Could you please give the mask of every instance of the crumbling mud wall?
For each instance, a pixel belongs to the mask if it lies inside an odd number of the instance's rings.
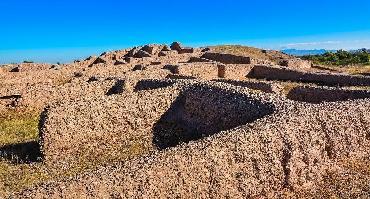
[[[249,73],[253,66],[248,64],[240,64],[236,65],[232,64],[226,64],[228,65],[223,65],[225,70],[225,74],[223,77],[219,76],[221,78],[233,79],[238,80],[245,79],[245,74]]]
[[[201,58],[203,58],[214,61],[219,62],[225,64],[251,64],[251,58],[249,57],[239,56],[231,54],[214,53],[210,52],[206,52]]]
[[[244,64],[227,64],[227,65],[219,63],[211,62],[193,62],[191,63],[182,63],[175,65],[167,65],[163,68],[170,71],[171,73],[183,76],[193,77],[195,78],[209,80],[216,78],[241,79],[245,79],[245,74],[249,73],[252,68],[252,65]]]
[[[298,70],[295,70],[284,67],[258,65],[256,65],[247,76],[253,78],[258,78],[270,80],[274,80],[293,81],[300,82],[313,83],[332,86],[370,86],[370,77],[352,75],[321,73],[311,73]]]
[[[182,63],[175,65],[166,65],[164,68],[169,70],[171,73],[183,76],[195,77],[196,78],[209,80],[210,79],[217,78],[218,76],[218,64],[216,63],[207,63],[199,62],[197,63]]]
[[[294,88],[288,93],[287,98],[292,100],[311,103],[333,102],[338,101],[342,101],[360,99],[370,98],[370,91],[366,90],[352,90],[344,89],[326,88],[304,87],[297,87],[295,88]]]
[[[186,143],[192,140],[196,140],[205,137],[252,122],[274,112],[274,108],[272,104],[262,102],[239,93],[234,93],[215,87],[211,87],[204,85],[196,84],[182,89],[181,94],[156,124],[153,129],[154,138],[153,143],[161,149],[173,147],[181,143]]]
[[[279,61],[278,64],[282,66],[284,66],[289,68],[298,69],[308,69],[312,67],[312,62],[310,61],[303,60],[299,59],[295,58],[297,59],[284,59]]]
[[[246,87],[250,89],[262,91],[268,93],[280,93],[283,88],[282,87],[282,86],[276,83],[260,81],[247,80],[241,81],[229,79],[215,79],[217,80],[212,80],[214,81],[221,82],[229,84],[236,86]]]
[[[276,110],[272,114],[256,120],[250,124],[244,125],[222,132],[210,137],[185,144],[144,157],[110,167],[105,167],[91,173],[87,173],[76,178],[64,181],[46,183],[24,191],[13,198],[31,198],[54,197],[58,198],[85,197],[95,197],[108,198],[113,196],[125,198],[140,197],[150,198],[173,197],[195,198],[193,197],[212,198],[228,197],[233,198],[266,197],[275,198],[282,197],[286,190],[315,192],[315,187],[335,162],[342,158],[365,158],[370,156],[370,131],[370,105],[369,100],[361,100],[344,102],[326,103],[317,105],[296,103],[291,101],[286,101],[264,93],[248,94],[248,89],[219,84],[216,84],[231,93],[242,93],[259,101],[266,103],[271,102]],[[349,197],[360,197],[361,193],[354,191]],[[345,184],[349,182],[338,182]]]
[[[80,161],[84,159],[93,161],[95,157],[112,156],[116,155],[135,145],[143,146],[143,151],[151,151],[157,148],[162,149],[174,146],[180,143],[197,139],[250,122],[272,112],[273,108],[258,101],[239,94],[228,93],[216,88],[211,88],[199,86],[191,86],[181,89],[173,85],[175,81],[153,81],[147,80],[138,83],[134,93],[121,93],[117,95],[95,97],[78,100],[72,100],[51,106],[44,111],[40,127],[41,147],[45,162],[54,164]]]
[[[248,68],[256,64],[271,65],[270,60],[278,61],[279,54],[268,60],[251,60],[253,64],[226,64],[199,57],[207,52],[200,49],[187,49],[175,44],[173,50],[166,46],[151,45],[101,54],[96,64],[91,65],[98,57],[94,57],[68,65],[62,65],[45,70],[21,72],[6,72],[0,83],[1,103],[8,105],[16,102],[17,106],[44,107],[46,103],[53,102],[42,114],[40,126],[43,161],[47,169],[68,168],[69,162],[87,161],[102,166],[95,170],[66,179],[53,179],[13,195],[13,198],[197,198],[282,198],[287,191],[296,193],[301,191],[314,192],[331,180],[329,169],[346,167],[340,163],[351,158],[360,160],[369,159],[370,115],[369,99],[345,101],[315,104],[297,102],[272,93],[266,85],[228,80],[224,82],[207,82],[191,80],[138,81],[145,78],[196,78],[189,75],[178,75],[162,68],[166,65],[179,65],[190,62],[203,62],[189,64],[215,64],[217,71],[212,68],[212,78],[226,78],[245,79],[245,74],[256,72],[258,78],[317,83],[327,85],[368,85],[368,77],[333,74],[308,73],[283,67],[263,67],[251,72]],[[368,195],[370,178],[365,167],[359,167],[355,164],[355,170],[349,175],[334,173],[345,176],[344,180],[334,182],[330,186],[335,187],[338,198],[360,198]],[[99,158],[109,158],[107,162],[98,162]],[[248,88],[262,90],[266,92],[254,92]],[[288,83],[284,86],[289,88],[295,84]],[[226,66],[220,74],[220,66]],[[20,95],[17,101],[12,95]]]
[[[92,77],[91,81],[87,80],[90,78],[75,78],[77,79],[72,79],[60,87],[56,87],[51,85],[44,85],[40,84],[36,86],[32,85],[26,88],[24,93],[22,91],[22,98],[21,105],[26,107],[37,108],[41,111],[48,103],[53,102],[57,102],[66,100],[70,100],[83,97],[84,98],[88,98],[98,96],[104,96],[115,85],[118,80],[116,79],[108,79],[102,78],[94,80]]]
[[[186,64],[180,64],[178,70],[178,74],[187,76],[191,76],[202,79],[212,79],[217,77],[218,75],[218,69],[217,64],[211,63],[188,63]]]
[[[150,132],[153,125],[159,118],[162,113],[166,111],[178,95],[175,88],[170,90],[151,90],[146,92],[130,93],[124,93],[117,95],[89,97],[78,100],[67,100],[60,104],[58,103],[50,106],[44,111],[40,131],[40,143],[45,163],[49,164],[72,163],[77,161],[86,160],[94,161],[97,157],[114,157],[121,154],[130,153],[129,149],[138,146],[143,152],[152,150],[151,142],[152,138]]]
[[[149,79],[144,79],[137,82],[134,88],[135,91],[152,90],[162,88],[170,87],[174,85],[176,83],[180,81],[172,80],[167,80]]]

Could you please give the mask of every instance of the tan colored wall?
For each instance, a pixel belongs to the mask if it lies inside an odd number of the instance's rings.
[[[153,150],[151,142],[152,140],[151,129],[160,116],[167,110],[178,95],[175,89],[165,91],[159,90],[135,93],[124,93],[121,95],[103,96],[99,96],[77,100],[66,101],[60,105],[56,104],[47,109],[43,114],[44,119],[41,128],[41,144],[45,162],[52,164],[67,162],[74,162],[84,160],[94,161],[95,158],[102,157],[115,157],[118,153],[137,145],[141,146],[143,151]]]
[[[341,89],[325,88],[303,87],[297,87],[293,89],[288,93],[287,98],[290,99],[303,102],[314,103],[342,101],[360,99],[370,98],[370,91],[366,90],[353,90]]]
[[[49,164],[57,164],[65,162],[73,162],[85,159],[93,161],[97,157],[112,156],[116,155],[132,145],[138,143],[146,150],[154,150],[152,143],[160,148],[166,148],[173,145],[218,132],[249,122],[272,110],[260,102],[220,90],[215,93],[222,93],[222,98],[214,94],[212,88],[192,86],[180,91],[177,87],[170,86],[175,82],[171,81],[157,82],[143,81],[137,84],[135,93],[124,93],[120,95],[93,97],[67,101],[53,105],[44,111],[41,126],[41,144],[45,162]],[[254,110],[259,106],[261,110]],[[243,107],[243,112],[238,110]],[[173,127],[174,123],[178,125]]]
[[[227,65],[226,66],[226,74],[225,78],[230,79],[240,80],[245,79],[246,75],[249,73],[253,66],[251,65],[245,64],[241,65],[243,64],[237,65],[229,64]]]
[[[284,59],[279,62],[279,65],[284,66],[289,68],[298,69],[310,69],[312,67],[312,63],[313,62],[299,59]]]
[[[215,53],[209,52],[207,52],[201,57],[207,59],[214,61],[220,62],[224,64],[251,64],[251,59],[250,57],[246,57],[229,54]]]
[[[196,197],[209,198],[229,197],[234,198],[255,197],[267,195],[272,198],[278,198],[283,196],[287,189],[294,191],[306,191],[310,193],[317,188],[330,170],[337,168],[336,162],[343,158],[362,158],[369,157],[370,149],[368,130],[370,126],[370,105],[369,100],[363,100],[351,102],[319,104],[321,105],[300,104],[289,101],[281,101],[272,95],[258,94],[248,94],[249,90],[228,86],[222,84],[223,90],[237,95],[242,94],[260,100],[271,100],[276,106],[277,110],[273,114],[260,119],[251,124],[242,125],[235,129],[225,131],[211,137],[186,144],[145,157],[123,163],[110,167],[105,167],[91,173],[87,173],[74,179],[44,184],[25,191],[15,197],[37,198],[48,197],[66,198],[77,197],[99,197],[103,198],[113,196],[128,198],[143,197],[148,198],[173,197],[192,198]],[[339,195],[358,196],[357,189],[354,184],[349,183],[352,189],[345,193],[338,193]],[[247,109],[237,108],[237,114],[248,114]],[[220,97],[225,96],[216,89],[214,93],[219,93]],[[352,177],[350,182],[357,182],[356,177]],[[345,186],[347,182],[342,182],[338,186]],[[234,103],[231,107],[241,107]],[[233,99],[226,95],[224,99]],[[206,103],[208,97],[201,100]],[[226,102],[221,106],[229,106]],[[242,102],[248,104],[248,100]]]
[[[282,89],[283,89],[281,85],[275,83],[258,81],[248,80],[240,81],[228,79],[218,79],[213,81],[221,82],[229,84],[236,86],[246,87],[250,89],[264,91],[262,92],[271,93],[280,93]]]
[[[213,63],[205,63],[200,62],[196,63],[185,63],[177,65],[175,70],[173,72],[176,74],[187,76],[190,76],[202,79],[210,79],[217,78],[218,76],[218,69],[217,64]]]
[[[315,83],[320,84],[334,86],[370,86],[370,77],[349,75],[340,74],[324,73],[312,73],[299,70],[295,70],[284,67],[256,65],[251,71],[248,75],[248,77],[265,79],[272,80],[294,81],[299,82]]]

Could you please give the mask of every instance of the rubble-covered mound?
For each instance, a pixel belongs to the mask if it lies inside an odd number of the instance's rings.
[[[166,111],[154,128],[154,144],[160,148],[175,147],[111,167],[105,167],[91,173],[87,173],[76,178],[53,183],[47,183],[21,193],[19,197],[35,198],[44,196],[61,198],[80,197],[147,197],[151,198],[164,196],[169,197],[251,197],[266,194],[270,197],[279,197],[283,190],[305,191],[310,192],[316,188],[336,162],[344,158],[355,158],[360,159],[369,157],[370,147],[369,141],[370,115],[368,111],[370,107],[368,100],[339,103],[329,103],[317,105],[301,104],[283,100],[271,94],[255,93],[247,89],[218,83],[202,83],[185,86],[191,93],[185,95],[185,101],[174,102],[172,107]],[[175,144],[212,134],[213,136],[177,146]],[[84,146],[72,144],[80,141],[69,141],[65,144],[79,148]],[[241,101],[237,96],[250,96]],[[361,196],[361,193],[353,192],[354,196]],[[189,131],[189,121],[194,129]],[[190,135],[197,131],[202,135]],[[96,110],[94,105],[91,110]],[[222,131],[215,135],[216,131]],[[241,117],[244,113],[246,118]]]
[[[40,125],[41,143],[44,160],[48,163],[56,164],[60,162],[79,161],[83,158],[91,160],[104,156],[114,156],[134,146],[139,146],[144,150],[164,149],[178,144],[210,135],[248,123],[273,112],[273,106],[252,98],[245,94],[234,93],[215,87],[209,87],[202,85],[192,85],[186,86],[179,83],[179,85],[151,90],[146,89],[136,92],[129,92],[118,95],[92,97],[66,101],[49,106],[43,113]],[[153,81],[151,88],[164,83]],[[144,85],[139,82],[137,88],[145,89]]]
[[[275,51],[236,46],[224,46],[195,48],[182,46],[178,41],[169,45],[151,44],[115,51],[107,52],[68,64],[40,64],[34,63],[12,64],[0,68],[0,171],[0,198],[218,198],[222,197],[235,198],[352,198],[369,197],[370,172],[368,168],[370,147],[370,99],[369,90],[370,80],[368,76],[337,73],[312,67],[312,63]]]

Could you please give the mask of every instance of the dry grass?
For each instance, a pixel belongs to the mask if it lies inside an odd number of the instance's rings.
[[[35,111],[29,110],[9,110],[0,113],[0,147],[12,145],[20,143],[24,143],[30,141],[37,141],[38,137],[38,129],[39,113]],[[7,160],[2,158],[0,161],[0,196],[7,192],[8,187],[18,188],[18,186],[28,185],[32,182],[37,180],[41,181],[45,179],[41,173],[34,169],[35,165],[21,165],[13,164]]]
[[[370,92],[370,86],[352,86],[350,87],[343,87],[351,90],[369,90]]]
[[[15,191],[21,190],[21,189],[43,181],[49,178],[46,171],[45,171],[40,163],[30,164],[14,164],[9,162],[3,159],[0,163],[0,196],[4,197],[9,194]]]
[[[352,74],[359,74],[370,73],[370,66],[354,66],[350,67],[344,67],[344,70],[349,73]]]
[[[121,154],[111,154],[99,157],[97,157],[93,160],[84,160],[80,162],[71,163],[68,168],[64,168],[57,166],[53,167],[42,162],[29,164],[15,164],[5,160],[0,161],[0,198],[34,185],[44,182],[48,180],[59,180],[74,176],[83,173],[90,172],[97,169],[97,167],[110,165],[130,159],[134,157],[142,155],[149,152],[147,149],[143,149],[141,144],[137,143],[124,150]]]
[[[38,130],[39,112],[31,110],[26,110],[22,109],[20,110],[9,110],[5,112],[0,113],[0,146],[8,145],[13,144],[20,143],[28,141],[36,140],[38,135]]]

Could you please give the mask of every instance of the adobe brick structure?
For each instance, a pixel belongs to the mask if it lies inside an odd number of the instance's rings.
[[[218,77],[221,78],[225,78],[226,76],[226,65],[223,65],[219,64],[218,66],[217,64],[218,70]]]
[[[16,72],[9,72],[16,64],[6,68],[0,78],[0,112],[6,114],[9,109],[19,111],[34,109],[39,112],[43,111],[40,123],[40,138],[44,160],[36,165],[48,170],[64,171],[73,168],[73,162],[86,161],[100,166],[92,171],[83,170],[70,178],[50,178],[38,185],[31,180],[26,190],[11,190],[11,198],[227,198],[290,198],[292,192],[296,198],[322,198],[328,195],[313,195],[325,185],[340,198],[354,198],[367,197],[366,190],[370,190],[370,178],[365,167],[354,164],[369,159],[370,117],[370,104],[366,87],[348,89],[340,86],[368,85],[369,77],[330,73],[312,73],[313,70],[274,66],[279,59],[289,59],[294,57],[281,55],[277,52],[264,52],[263,60],[259,55],[224,53],[232,56],[220,61],[203,58],[204,54],[213,52],[213,48],[194,48],[191,53],[179,53],[178,49],[173,50],[165,45],[150,44],[122,50],[108,52],[69,64],[61,64],[55,67],[39,68]],[[7,181],[3,177],[0,181],[0,198]],[[298,85],[306,87],[293,89],[286,97],[286,90]],[[233,64],[236,56],[237,63],[243,62],[252,57],[249,64]],[[24,168],[30,165],[11,165],[11,168]],[[315,88],[314,84],[336,86]],[[331,182],[333,174],[341,180]]]
[[[258,78],[272,80],[276,80],[291,81],[300,82],[313,83],[331,86],[370,86],[370,77],[363,76],[357,75],[352,75],[329,73],[318,73],[308,72],[301,70],[294,70],[286,67],[272,66],[256,65],[247,76],[254,78]]]
[[[169,107],[178,94],[173,90],[166,92],[162,90],[158,90],[153,92],[145,92],[106,96],[102,95],[76,101],[66,101],[61,105],[56,105],[48,107],[44,113],[43,123],[41,129],[41,143],[44,159],[47,164],[64,164],[73,163],[85,159],[93,162],[95,157],[114,157],[117,153],[122,152],[137,145],[142,147],[143,152],[153,150],[151,142],[152,138],[148,132],[159,118]],[[90,122],[79,121],[79,119],[88,117]],[[62,156],[59,152],[64,151]],[[71,134],[64,133],[69,131]],[[73,125],[70,124],[74,120]]]
[[[360,90],[340,89],[324,87],[316,87],[300,86],[293,89],[288,93],[287,98],[290,99],[303,102],[313,103],[332,102],[339,101],[343,101],[359,99],[363,99],[370,98],[370,91],[366,90]]]
[[[265,81],[253,80],[247,80],[241,81],[230,79],[215,79],[217,80],[212,80],[214,81],[221,82],[237,86],[245,87],[250,89],[262,91],[268,93],[274,93],[279,94],[281,93],[283,89],[282,85],[275,83]]]
[[[77,177],[55,182],[48,182],[11,196],[15,198],[80,198],[89,197],[108,198],[112,197],[125,198],[143,197],[148,198],[174,197],[189,198],[199,197],[206,198],[218,198],[222,197],[241,198],[258,197],[281,198],[287,190],[307,193],[306,197],[310,197],[330,170],[341,169],[335,162],[343,158],[365,158],[370,156],[369,130],[370,126],[370,106],[369,99],[343,102],[325,103],[317,105],[295,102],[283,99],[274,94],[256,93],[244,88],[221,83],[198,83],[184,82],[181,90],[185,97],[172,101],[172,97],[166,98],[173,102],[169,109],[162,115],[152,129],[153,142],[160,150],[149,155],[126,161],[114,166],[102,167],[96,171],[83,174]],[[116,107],[114,103],[121,100],[119,96],[88,107],[92,101],[78,101],[68,104],[77,108],[67,108],[68,101],[47,114],[55,118],[45,121],[43,127],[52,130],[54,120],[62,122],[61,128],[71,128],[63,138],[71,142],[55,143],[55,147],[61,144],[67,149],[64,154],[75,147],[82,148],[86,143],[81,139],[67,138],[75,133],[82,136],[77,129],[83,122],[81,117],[75,117],[73,123],[74,127],[69,127],[73,122],[62,124],[66,117],[65,111],[78,115],[77,107],[92,116],[94,123],[110,125],[111,119],[105,120],[98,119],[98,115],[109,115],[110,110],[102,111],[104,106]],[[112,142],[109,134],[99,137],[99,142],[90,139],[91,145],[95,147],[94,153],[98,153],[105,143]],[[44,136],[54,137],[55,141],[59,140],[57,131],[45,132]],[[338,196],[362,197],[361,192],[352,191],[350,196],[348,192]],[[160,88],[162,95],[168,95],[176,85],[165,88]],[[360,186],[366,186],[366,184],[349,184],[343,180],[339,186]],[[156,92],[155,90],[139,91],[142,98],[148,93]],[[146,127],[140,123],[132,123],[133,127]],[[49,156],[62,160],[64,156]],[[352,176],[350,183],[356,181],[356,176]],[[150,97],[143,101],[149,102],[154,100]],[[152,121],[149,117],[139,121]],[[97,133],[89,131],[85,136]],[[188,132],[200,132],[198,134],[188,134]],[[122,121],[116,118],[115,123]],[[188,124],[193,128],[189,131]],[[119,109],[128,105],[123,104]]]
[[[219,64],[210,62],[193,62],[191,63],[181,63],[174,65],[166,65],[164,69],[168,69],[171,73],[182,76],[187,76],[202,79],[210,80],[218,77],[219,69]]]
[[[85,82],[91,77],[95,76],[104,78],[111,77],[118,77],[121,79],[129,78],[137,80],[145,78],[164,78],[178,75],[191,78],[212,79],[219,77],[217,68],[220,62],[209,60],[210,59],[201,58],[203,54],[211,52],[210,49],[196,48],[193,53],[185,53],[179,54],[178,50],[172,50],[166,45],[149,44],[132,48],[102,53],[100,56],[91,56],[83,60],[77,60],[70,64],[64,64],[56,65],[31,63],[10,65],[2,67],[3,73],[0,73],[1,85],[0,94],[9,96],[15,94],[22,94],[22,108],[27,107],[34,108],[38,110],[42,110],[48,102],[59,98],[55,94],[66,85],[72,84],[79,88],[79,81],[75,79],[84,79]],[[264,63],[268,60],[258,60],[252,59],[253,64],[228,64],[226,65],[224,78],[240,80],[245,79],[245,74],[248,73],[255,63]],[[189,67],[183,67],[184,74],[174,74],[162,67],[168,65],[184,65],[190,61]],[[139,57],[136,55],[139,51],[144,52],[150,57]],[[133,70],[136,65],[141,65],[144,70],[137,71]],[[19,66],[19,72],[8,72]],[[181,50],[186,48],[180,46]],[[245,57],[241,59],[249,59]],[[67,88],[72,89],[72,87]]]
[[[45,162],[54,165],[60,163],[76,162],[86,158],[92,162],[94,157],[109,156],[122,152],[128,146],[135,144],[142,146],[146,150],[153,150],[152,139],[158,148],[167,148],[165,146],[201,135],[213,134],[221,130],[237,126],[245,121],[251,121],[253,117],[257,117],[265,112],[263,106],[259,111],[246,107],[247,112],[243,113],[235,109],[243,104],[232,103],[226,106],[226,102],[220,102],[216,100],[227,100],[228,94],[233,100],[244,101],[248,107],[250,102],[259,103],[252,101],[247,103],[247,98],[243,100],[242,95],[230,94],[221,90],[220,96],[216,96],[212,93],[215,88],[200,87],[194,86],[180,87],[172,86],[175,81],[168,80],[163,82],[157,81],[140,81],[135,88],[137,93],[128,92],[113,96],[107,96],[101,95],[97,97],[92,96],[78,100],[65,100],[63,104],[59,103],[49,106],[44,112],[41,127],[41,145]],[[183,134],[172,135],[173,128],[188,129]],[[174,127],[165,125],[179,123]],[[84,122],[85,118],[89,118],[89,122]],[[196,131],[200,135],[193,135]],[[219,107],[215,106],[217,101]]]
[[[225,64],[251,64],[251,58],[249,57],[239,56],[231,54],[227,54],[210,52],[206,52],[201,58],[204,58],[210,60],[219,62]]]
[[[224,78],[240,80],[241,79],[245,79],[246,74],[249,73],[253,66],[252,65],[232,64],[228,64],[226,65],[221,63],[215,62],[192,62],[188,63],[179,63],[175,65],[165,65],[164,68],[165,69],[176,75],[191,77],[199,79],[208,80],[219,78]]]
[[[237,80],[241,80],[245,79],[247,73],[248,74],[250,72],[253,67],[253,65],[249,64],[226,64],[225,67],[225,74],[224,78]]]
[[[280,60],[278,64],[282,66],[289,67],[287,68],[300,69],[310,69],[312,66],[312,62],[310,61],[303,60],[299,59],[295,58],[297,59],[286,59]]]

